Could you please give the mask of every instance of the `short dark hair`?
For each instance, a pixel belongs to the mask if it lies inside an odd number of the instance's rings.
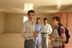
[[[48,19],[46,18],[44,18],[44,21]]]
[[[41,19],[39,17],[36,19]]]
[[[51,20],[56,19],[56,21],[59,21],[58,25],[62,24],[61,23],[60,17],[56,16],[52,18],[53,19]]]
[[[29,16],[29,13],[35,13],[35,11],[33,10],[29,10],[28,13]]]

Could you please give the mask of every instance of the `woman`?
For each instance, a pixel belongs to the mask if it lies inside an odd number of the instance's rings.
[[[63,46],[65,41],[66,41],[65,29],[62,25],[59,30],[60,30],[58,33],[58,28],[61,24],[60,18],[56,16],[57,17],[53,17],[52,19],[53,21],[54,29],[50,37],[50,38],[53,48],[64,48],[64,46]],[[61,37],[59,34],[60,31]]]

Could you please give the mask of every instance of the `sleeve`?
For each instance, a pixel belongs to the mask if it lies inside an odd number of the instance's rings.
[[[52,28],[50,24],[49,26],[49,34],[53,33],[52,32]]]
[[[42,24],[40,29],[41,33],[43,31]]]
[[[23,38],[28,38],[29,37],[34,35],[32,33],[30,36],[28,32],[27,34],[27,28],[25,24],[23,24],[23,26],[21,36],[25,37]]]
[[[21,35],[21,36],[25,37],[26,29],[26,27],[24,23],[23,25]]]
[[[64,27],[61,27],[60,29],[60,33],[63,34],[65,34],[65,30]]]
[[[36,31],[36,23],[35,25],[35,33]]]

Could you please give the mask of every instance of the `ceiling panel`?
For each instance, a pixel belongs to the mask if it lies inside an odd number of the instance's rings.
[[[12,13],[25,13],[24,10],[24,4],[27,3],[33,3],[34,7],[34,9],[36,12],[45,13],[55,12],[62,11],[70,11],[68,10],[72,11],[72,0],[61,0],[61,6],[58,10],[57,8],[58,0],[0,0],[0,11]],[[42,12],[43,11],[45,12]]]

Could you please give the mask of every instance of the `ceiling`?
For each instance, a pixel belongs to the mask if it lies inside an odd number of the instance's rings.
[[[0,11],[10,13],[25,13],[24,10],[24,4],[27,3],[32,3],[34,6],[33,7],[37,14],[38,13],[44,13],[48,14],[49,13],[62,12],[72,12],[72,0],[0,0]],[[58,8],[57,9],[57,7],[58,7]]]

